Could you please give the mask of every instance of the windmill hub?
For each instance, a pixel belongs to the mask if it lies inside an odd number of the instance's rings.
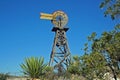
[[[53,13],[53,18],[52,23],[57,27],[63,27],[67,24],[68,20],[68,18],[66,14],[64,12],[60,11],[57,11]]]

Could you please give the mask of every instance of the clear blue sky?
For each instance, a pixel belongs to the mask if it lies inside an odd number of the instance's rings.
[[[18,72],[21,70],[19,64],[21,64],[23,61],[25,57],[36,56],[38,57],[42,56],[45,58],[45,62],[48,62],[50,53],[51,53],[54,36],[54,34],[51,30],[53,26],[51,22],[46,20],[40,20],[39,15],[40,17],[40,12],[51,13],[58,10],[62,10],[68,15],[69,19],[68,25],[66,25],[70,28],[68,32],[67,31],[67,36],[70,50],[72,55],[83,55],[83,50],[82,52],[81,48],[84,48],[84,43],[87,42],[87,36],[91,34],[93,32],[97,32],[99,36],[103,31],[107,31],[112,30],[115,22],[110,19],[110,17],[104,18],[103,12],[104,11],[99,8],[99,5],[102,0],[0,0],[0,72],[8,72],[13,73]]]

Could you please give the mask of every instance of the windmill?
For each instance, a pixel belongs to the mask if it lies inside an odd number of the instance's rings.
[[[67,69],[68,65],[69,67],[70,61],[70,51],[68,45],[67,37],[66,36],[66,32],[67,32],[69,28],[66,27],[67,21],[68,23],[68,18],[66,14],[62,11],[57,11],[52,14],[41,13],[40,16],[41,14],[40,18],[43,19],[51,20],[51,21],[54,25],[53,29],[52,27],[52,32],[55,32],[55,34],[52,50],[50,56],[50,58],[49,65],[54,67],[54,70],[58,72],[58,74],[64,73]]]

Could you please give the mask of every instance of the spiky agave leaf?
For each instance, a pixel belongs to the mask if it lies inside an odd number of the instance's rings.
[[[22,69],[24,74],[30,76],[32,78],[38,78],[44,73],[45,69],[45,67],[48,65],[44,64],[44,58],[42,57],[39,58],[35,57],[28,57],[30,58],[25,58],[24,64],[23,62],[21,65],[20,65]]]

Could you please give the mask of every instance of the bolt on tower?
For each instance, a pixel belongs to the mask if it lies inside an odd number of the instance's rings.
[[[41,13],[41,17],[39,18],[44,19],[52,20],[51,21],[54,25],[54,26],[52,30],[52,32],[55,32],[55,35],[52,49],[50,57],[49,65],[54,67],[54,70],[58,72],[58,74],[64,73],[67,69],[67,68],[70,63],[70,51],[68,45],[66,34],[66,32],[67,32],[69,28],[66,27],[67,21],[68,23],[68,18],[66,14],[64,12],[60,11],[57,11],[52,14]]]

